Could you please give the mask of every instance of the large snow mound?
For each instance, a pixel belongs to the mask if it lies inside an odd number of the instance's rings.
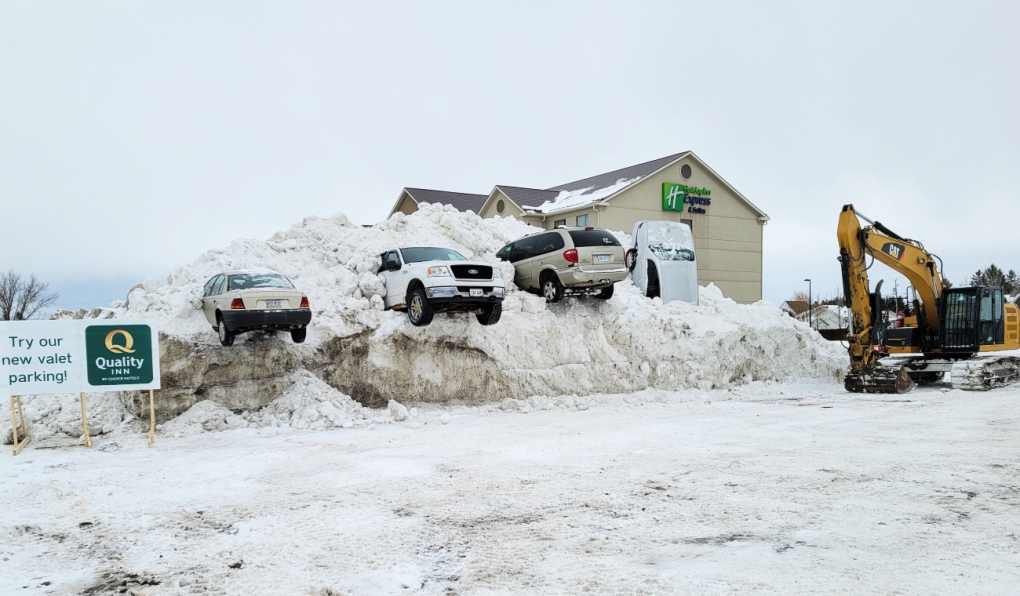
[[[373,411],[325,383],[308,371],[300,370],[291,375],[294,384],[262,409],[235,414],[230,410],[209,400],[200,401],[179,416],[166,423],[161,429],[166,434],[177,437],[207,432],[247,428],[263,429],[285,427],[294,429],[325,430],[330,429],[364,427],[377,423],[387,423],[395,420],[406,420],[407,409],[396,402],[390,402],[403,409],[404,416],[391,416],[390,412]],[[397,409],[391,406],[390,411]]]
[[[125,302],[118,302],[102,315],[156,320],[161,331],[162,388],[156,409],[161,421],[181,413],[203,398],[237,413],[265,407],[294,384],[292,373],[303,368],[363,405],[385,407],[391,399],[403,403],[460,401],[483,403],[545,395],[624,394],[651,388],[667,390],[720,388],[760,381],[783,381],[802,378],[840,379],[846,354],[766,301],[744,306],[726,298],[713,286],[700,288],[700,305],[647,299],[628,280],[618,284],[613,298],[605,301],[593,297],[571,298],[549,305],[543,298],[509,287],[501,322],[483,327],[470,315],[437,316],[429,327],[412,327],[403,313],[383,311],[384,280],[376,273],[381,252],[400,246],[442,246],[456,249],[470,259],[491,263],[512,280],[513,266],[495,259],[494,254],[508,242],[537,230],[510,217],[486,219],[445,206],[424,204],[411,216],[400,213],[373,227],[354,226],[345,216],[310,217],[267,240],[243,239],[201,255],[194,263],[177,268],[164,283],[153,278],[133,287]],[[296,345],[284,334],[249,333],[240,336],[233,347],[222,348],[200,309],[202,289],[207,280],[222,270],[270,268],[286,275],[309,297],[314,315],[305,344]],[[331,413],[322,413],[308,425],[325,424]],[[630,236],[617,233],[625,247]]]

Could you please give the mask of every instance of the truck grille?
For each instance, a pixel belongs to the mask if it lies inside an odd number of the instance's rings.
[[[468,265],[451,265],[452,272],[455,278],[460,279],[483,279],[487,280],[492,278],[492,266]]]

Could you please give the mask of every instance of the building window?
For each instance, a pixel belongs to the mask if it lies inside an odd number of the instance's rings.
[[[580,215],[576,217],[576,225],[579,227],[586,227],[588,224],[588,214],[584,215]]]
[[[688,164],[683,164],[680,169],[680,173],[682,178],[686,180],[690,179],[692,172],[692,167]]]
[[[557,228],[561,226],[565,226],[566,224],[566,219],[558,219],[560,220],[555,220],[553,224],[553,228]]]
[[[496,206],[496,210],[498,214],[502,214],[503,213],[505,209],[505,205],[504,201],[501,199],[497,202]]]
[[[692,231],[693,233],[693,220],[691,219],[681,219],[681,223],[686,224]]]

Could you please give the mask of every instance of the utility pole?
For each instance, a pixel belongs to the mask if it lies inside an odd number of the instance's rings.
[[[808,309],[809,315],[809,325],[813,330],[813,304],[811,284],[811,279],[807,277],[804,281],[808,282],[809,286],[809,311]]]

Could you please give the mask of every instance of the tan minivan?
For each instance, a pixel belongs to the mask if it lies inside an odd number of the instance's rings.
[[[625,264],[625,250],[615,236],[603,229],[590,227],[578,228],[562,226],[554,230],[539,232],[519,239],[505,246],[496,253],[496,258],[515,264],[515,283],[520,289],[540,293],[550,302],[558,302],[567,294],[593,294],[600,299],[609,299],[613,295],[615,283],[626,278],[629,272]]]

